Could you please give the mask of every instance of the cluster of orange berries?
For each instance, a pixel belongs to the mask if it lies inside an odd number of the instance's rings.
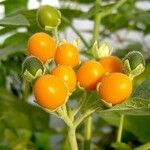
[[[89,91],[93,90],[97,90],[100,96],[105,102],[113,104],[117,104],[123,101],[129,97],[132,91],[132,82],[127,75],[123,74],[123,66],[122,62],[118,57],[114,56],[109,56],[101,58],[99,61],[93,60],[89,60],[80,65],[80,54],[76,46],[70,43],[66,42],[62,42],[57,45],[52,37],[45,33],[40,32],[33,35],[29,38],[28,45],[28,49],[29,55],[34,56],[40,60],[43,64],[53,59],[55,63],[55,68],[51,70],[48,74],[44,74],[36,79],[33,89],[36,100],[39,105],[50,110],[54,110],[65,103],[67,100],[69,95],[76,89],[77,85],[82,88]]]

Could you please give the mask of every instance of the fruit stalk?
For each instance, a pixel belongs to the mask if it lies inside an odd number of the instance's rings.
[[[121,142],[123,127],[124,121],[124,115],[121,115],[119,127],[117,137],[117,142],[121,143],[119,142]]]
[[[57,26],[56,29],[55,27],[53,32],[56,42],[57,45],[59,41],[58,36],[58,31]]]

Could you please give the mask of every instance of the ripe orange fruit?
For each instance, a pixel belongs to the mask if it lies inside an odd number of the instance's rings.
[[[68,65],[69,66],[74,67],[78,65],[80,60],[80,56],[77,48],[72,44],[68,43],[63,43],[65,44],[62,44],[57,48],[55,56],[55,60],[56,64],[64,65]]]
[[[37,33],[36,33],[29,38],[28,43],[28,49],[29,55],[32,55],[38,57],[41,61],[45,62],[53,58],[54,58],[55,53],[56,49],[56,44],[52,37],[51,38],[48,34],[41,32]]]
[[[115,56],[108,56],[103,58],[99,61],[104,68],[106,73],[122,72],[123,72],[123,64],[120,58],[119,58]]]
[[[127,75],[120,73],[114,73],[110,74],[104,77],[101,82],[99,89],[99,93],[102,99],[109,103],[116,104],[120,103],[125,100],[131,95],[132,91],[132,82]]]
[[[67,97],[68,93],[67,88],[63,81],[59,78],[57,76],[51,75],[45,75],[43,76],[42,76],[36,80],[35,84],[33,89],[34,93],[37,103],[43,107],[48,109],[53,110],[65,103],[65,101]]]
[[[82,87],[88,90],[93,90],[95,89],[98,82],[100,82],[104,73],[104,69],[102,65],[98,62],[93,60],[89,60],[91,61],[88,61],[82,64],[77,73],[77,79],[81,87]]]
[[[52,72],[53,75],[58,76],[61,80],[62,78],[63,82],[65,82],[69,90],[69,92],[72,92],[76,87],[77,78],[76,80],[76,74],[72,68],[69,66],[61,65],[59,66],[58,66],[55,68],[54,69]]]

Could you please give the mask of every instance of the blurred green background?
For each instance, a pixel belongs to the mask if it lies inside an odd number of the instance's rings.
[[[81,39],[80,50],[82,52],[83,58],[88,58],[86,51],[90,45],[92,39],[93,25],[93,17],[96,13],[110,10],[119,1],[101,0],[101,6],[97,9],[94,8],[94,0],[12,0],[1,0],[0,3],[0,81],[0,150],[5,150],[9,149],[18,150],[69,150],[65,126],[63,122],[48,114],[38,107],[33,102],[34,99],[30,85],[27,86],[21,75],[21,64],[26,56],[27,54],[27,42],[29,37],[36,32],[42,31],[38,26],[36,20],[36,9],[41,5],[47,4],[55,6],[59,9],[64,17],[67,18],[67,21],[63,20],[59,28],[59,38],[71,41],[79,37],[85,40]],[[100,41],[108,41],[113,48],[115,54],[121,58],[130,51],[137,50],[143,53],[146,60],[146,68],[143,74],[134,80],[134,85],[135,87],[150,76],[150,1],[140,0],[126,0],[124,4],[106,16],[102,18],[99,31]],[[93,136],[92,141],[92,150],[112,150],[112,143],[116,138],[117,129],[119,118],[118,114],[107,115],[103,115],[96,113],[93,120],[93,128],[92,132]],[[122,141],[128,144],[133,148],[145,143],[150,142],[150,116],[126,116]],[[79,145],[82,145],[83,138],[83,125],[81,125],[77,131],[77,137]]]

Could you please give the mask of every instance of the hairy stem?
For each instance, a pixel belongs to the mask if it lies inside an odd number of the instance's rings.
[[[58,36],[58,31],[57,27],[56,27],[53,32],[56,42],[57,45],[59,41]]]
[[[118,130],[117,138],[117,142],[121,142],[122,135],[123,127],[124,119],[124,115],[121,115],[120,122]]]
[[[97,41],[97,43],[100,35],[99,29],[100,27],[101,18],[101,14],[99,12],[97,15],[96,13],[94,25],[93,36],[93,43],[92,43],[93,45],[95,41]]]
[[[68,114],[70,113],[67,111],[66,104],[63,105],[63,106],[58,109],[57,108],[58,117],[62,119],[66,124],[68,127],[68,137],[71,149],[72,150],[78,150],[78,148],[76,136],[76,127],[73,122],[74,120],[71,119]]]
[[[84,149],[86,150],[90,150],[91,145],[90,147],[91,134],[92,122],[92,116],[90,116],[86,119],[85,126],[85,136]]]
[[[28,81],[24,80],[24,85],[23,89],[24,87],[22,98],[25,102],[26,100],[27,102],[29,94],[30,90],[30,83]]]
[[[68,136],[71,149],[72,150],[78,150],[78,148],[76,136],[76,129],[74,127],[70,127],[68,130]]]

